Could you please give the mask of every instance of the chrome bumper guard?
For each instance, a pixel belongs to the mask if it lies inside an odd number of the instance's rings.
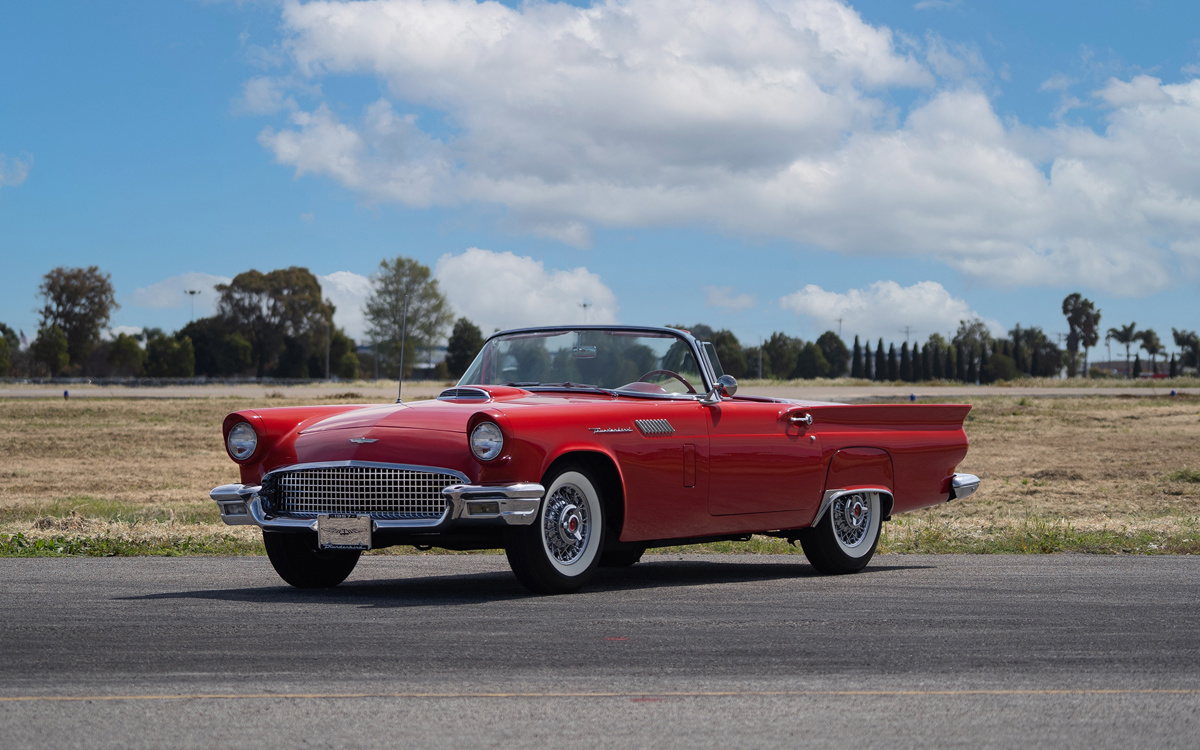
[[[951,481],[949,500],[964,498],[972,494],[978,489],[981,480],[976,476],[971,474],[955,473]]]
[[[441,491],[447,502],[446,512],[439,519],[372,519],[372,531],[396,529],[436,532],[445,531],[455,526],[495,526],[530,525],[535,521],[545,489],[538,483],[518,483],[506,485],[451,485]],[[212,489],[209,496],[219,505],[222,519],[226,525],[255,525],[268,530],[317,530],[317,518],[276,515],[265,512],[260,494],[261,485],[226,484]]]

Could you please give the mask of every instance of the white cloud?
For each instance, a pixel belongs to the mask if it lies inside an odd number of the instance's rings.
[[[185,308],[190,310],[193,303],[197,319],[215,314],[218,295],[213,287],[217,284],[229,283],[232,279],[227,277],[192,271],[169,278],[146,287],[136,289],[128,298],[128,304],[137,307],[156,309]],[[194,295],[187,294],[188,290],[200,292]]]
[[[779,300],[782,307],[810,319],[818,331],[838,330],[838,319],[845,338],[861,335],[866,342],[882,338],[886,341],[899,340],[905,326],[911,327],[912,335],[922,342],[935,332],[950,337],[957,329],[960,321],[979,317],[964,299],[954,297],[940,283],[925,280],[904,288],[894,281],[877,281],[865,289],[851,289],[844,293],[828,291],[811,284]],[[984,320],[997,334],[1003,330],[996,321]]]
[[[261,76],[250,79],[243,84],[242,97],[234,104],[237,111],[250,114],[268,114],[277,112],[283,109],[295,110],[297,106],[295,100],[287,94],[288,82],[268,76]]]
[[[363,309],[365,302],[372,292],[372,282],[369,277],[347,271],[339,271],[317,277],[321,285],[323,296],[335,305],[334,324],[344,330],[346,334],[360,343],[366,343],[365,335],[366,325]]]
[[[737,294],[729,287],[704,286],[706,297],[705,306],[720,308],[731,311],[739,311],[752,308],[758,303],[753,295],[747,293]]]
[[[1001,118],[980,88],[990,75],[976,50],[951,47],[937,38],[899,42],[889,29],[867,25],[853,8],[836,0],[614,0],[584,8],[551,2],[528,2],[517,7],[452,0],[375,0],[356,3],[287,3],[282,18],[293,78],[316,90],[322,76],[359,74],[380,78],[387,94],[356,116],[334,102],[291,113],[287,124],[263,129],[259,142],[298,174],[326,175],[373,201],[392,201],[415,207],[497,204],[517,229],[586,247],[593,227],[708,226],[743,235],[786,238],[852,256],[928,256],[989,285],[1080,285],[1121,295],[1140,295],[1167,288],[1189,267],[1173,248],[1200,231],[1200,163],[1179,155],[1200,151],[1200,79],[1171,85],[1149,76],[1111,80],[1091,98],[1108,120],[1104,132],[1067,125],[1035,130]],[[1083,104],[1068,93],[1070,80],[1055,76],[1041,88],[1060,93],[1057,118]],[[891,92],[901,87],[933,87],[904,113],[895,109]],[[413,111],[438,112],[454,132],[432,131]]]
[[[28,155],[9,158],[0,152],[0,187],[11,187],[21,185],[28,176],[33,163],[33,157]]]
[[[440,287],[458,314],[469,318],[487,334],[494,330],[528,326],[583,323],[598,324],[618,322],[617,297],[598,275],[582,267],[571,270],[547,270],[542,262],[508,252],[499,253],[477,248],[470,248],[458,255],[446,254],[437,261],[435,272]]]
[[[1111,78],[1103,89],[1095,92],[1096,96],[1102,99],[1110,106],[1116,108],[1135,106],[1141,104],[1166,104],[1172,101],[1171,97],[1162,89],[1162,80],[1146,75],[1140,75],[1127,82]]]

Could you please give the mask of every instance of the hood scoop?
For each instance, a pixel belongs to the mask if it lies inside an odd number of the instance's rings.
[[[438,395],[437,399],[441,401],[476,402],[486,402],[491,400],[491,394],[484,390],[478,388],[456,387],[445,390]]]

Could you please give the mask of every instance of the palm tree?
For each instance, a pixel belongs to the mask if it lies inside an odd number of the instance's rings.
[[[1114,340],[1124,345],[1126,349],[1126,358],[1127,364],[1126,373],[1128,377],[1131,372],[1129,364],[1130,356],[1131,352],[1130,347],[1139,337],[1139,333],[1136,328],[1136,322],[1131,322],[1129,325],[1118,328],[1109,328],[1105,339]]]
[[[1157,355],[1163,351],[1163,347],[1157,334],[1153,329],[1148,329],[1139,333],[1138,336],[1141,341],[1141,348],[1146,351],[1152,357],[1152,369],[1155,374],[1158,374],[1157,365]]]
[[[1172,329],[1173,337],[1176,345],[1181,349],[1180,363],[1181,367],[1186,365],[1195,367],[1200,364],[1200,338],[1195,331]]]

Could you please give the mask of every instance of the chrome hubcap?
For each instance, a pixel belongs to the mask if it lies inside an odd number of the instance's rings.
[[[831,509],[834,532],[842,544],[847,547],[856,547],[864,541],[871,521],[871,506],[865,495],[858,494],[853,494],[840,497],[835,500]]]
[[[591,532],[591,526],[586,500],[576,487],[569,485],[563,485],[548,498],[543,521],[543,532],[547,547],[551,555],[561,564],[571,564],[579,560],[587,546]]]

